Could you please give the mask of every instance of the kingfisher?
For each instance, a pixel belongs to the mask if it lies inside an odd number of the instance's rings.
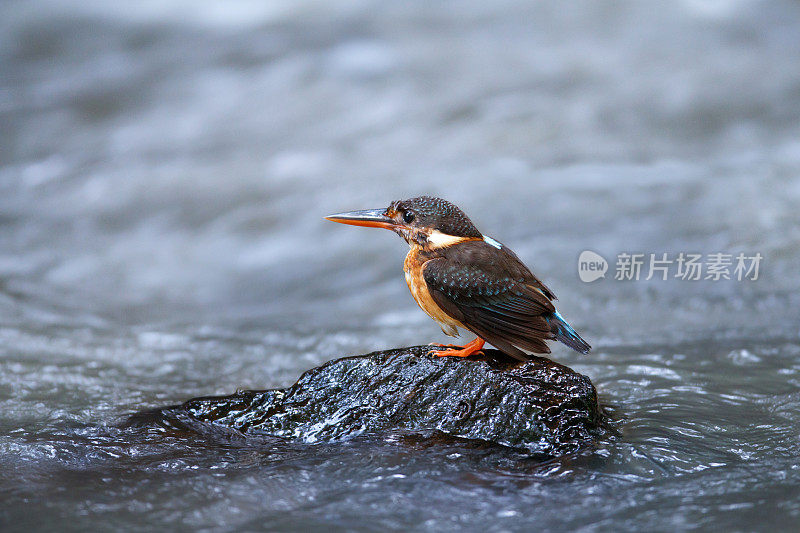
[[[487,342],[511,357],[521,360],[529,360],[532,354],[546,354],[551,352],[545,341],[556,340],[585,355],[592,348],[558,312],[554,305],[555,295],[522,262],[513,251],[494,239],[481,233],[463,211],[450,202],[437,197],[422,196],[390,203],[388,208],[345,212],[326,216],[328,220],[344,224],[388,229],[400,235],[410,246],[404,265],[405,279],[418,306],[440,325],[446,336],[459,337],[459,328],[476,334],[477,338],[464,346],[440,345],[443,350],[431,350],[431,355],[465,357],[481,352]]]

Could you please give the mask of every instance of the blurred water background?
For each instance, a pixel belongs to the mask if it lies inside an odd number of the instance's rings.
[[[0,6],[0,520],[3,529],[397,530],[796,530],[800,521],[800,280],[797,276],[800,223],[800,3],[787,1],[563,2],[196,1],[5,0]],[[560,297],[560,309],[595,348],[589,357],[555,347],[553,357],[590,376],[619,421],[620,437],[581,454],[541,464],[516,451],[476,445],[431,445],[395,436],[316,446],[281,443],[263,447],[117,428],[128,413],[197,396],[288,385],[304,370],[336,357],[445,339],[410,297],[401,273],[405,244],[392,234],[324,222],[330,212],[377,207],[421,193],[442,196],[460,205],[484,232],[511,246]],[[760,252],[764,257],[757,281],[614,281],[613,274],[588,285],[577,277],[577,256],[588,248],[612,260],[618,252]]]

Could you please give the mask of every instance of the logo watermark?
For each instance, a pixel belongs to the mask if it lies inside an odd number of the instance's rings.
[[[600,255],[592,251],[586,250],[581,253],[578,260],[578,273],[581,281],[588,283],[604,277],[608,269],[608,262]]]
[[[714,281],[727,280],[746,281],[755,281],[759,278],[760,267],[763,256],[759,252],[749,255],[742,252],[737,254],[718,252],[705,254],[684,252],[672,253],[631,253],[623,252],[616,255],[614,279],[619,281],[660,280],[677,279],[689,281],[709,280]],[[581,281],[588,283],[604,277],[610,266],[604,257],[593,251],[585,250],[578,257],[578,274]]]

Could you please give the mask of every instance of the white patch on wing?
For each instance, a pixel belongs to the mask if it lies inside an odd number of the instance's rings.
[[[490,237],[483,235],[483,240],[488,244],[498,249],[502,249],[502,244],[495,240]]]
[[[441,232],[437,230],[433,230],[428,237],[428,242],[432,248],[438,248],[450,246],[468,239],[469,238],[450,235]]]

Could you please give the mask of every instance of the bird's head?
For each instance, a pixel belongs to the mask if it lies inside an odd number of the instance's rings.
[[[440,198],[424,196],[393,202],[386,208],[356,211],[335,214],[324,217],[329,220],[345,224],[389,229],[396,232],[412,246],[418,246],[428,249],[433,249],[451,245],[468,239],[482,239],[482,235],[467,216],[455,205]]]

